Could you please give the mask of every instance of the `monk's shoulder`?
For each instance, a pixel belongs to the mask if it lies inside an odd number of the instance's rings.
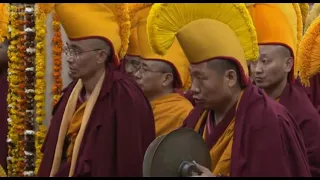
[[[115,77],[112,83],[113,84],[111,88],[111,90],[113,98],[115,98],[117,102],[127,103],[131,102],[135,104],[135,105],[148,103],[149,104],[146,98],[141,89],[135,81],[131,78],[123,73],[119,71],[115,71],[113,72]]]
[[[247,109],[245,115],[248,122],[254,129],[258,129],[262,128],[271,127],[275,125],[279,125],[279,121],[292,121],[292,117],[284,106],[278,103],[264,94],[262,96],[256,99],[251,104],[247,105]]]
[[[289,102],[296,104],[292,106],[289,106],[294,108],[293,111],[298,112],[304,112],[304,115],[317,115],[317,112],[309,98],[307,93],[303,88],[302,86],[298,85],[292,85],[291,88],[291,96],[290,94],[291,101]]]

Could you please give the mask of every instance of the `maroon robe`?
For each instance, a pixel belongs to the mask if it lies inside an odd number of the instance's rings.
[[[308,96],[311,102],[314,106],[319,114],[320,114],[320,73],[318,73],[309,80],[310,84],[311,85],[307,87],[303,86],[299,80],[298,78],[297,80],[297,84],[304,89]]]
[[[110,70],[106,75],[102,88],[86,128],[80,148],[74,174],[75,177],[86,176],[98,176],[102,177],[111,176],[142,176],[142,165],[145,152],[148,146],[155,138],[155,128],[153,115],[151,106],[136,83],[118,70]],[[54,113],[48,133],[44,144],[42,148],[44,155],[39,171],[38,176],[45,177],[50,175],[60,126],[68,99],[76,82],[72,82],[66,89],[58,104],[55,106]],[[68,176],[69,166],[61,167],[57,173],[58,176]]]
[[[320,139],[319,141],[320,135],[320,117],[318,113],[313,105],[310,101],[307,95],[303,89],[297,85],[293,85],[287,84],[282,94],[281,94],[279,103],[283,105],[292,115],[299,127],[302,133],[304,141],[308,156],[310,168],[312,176],[320,176]]]
[[[311,176],[301,133],[297,125],[292,117],[286,109],[280,104],[271,99],[261,90],[250,82],[245,89],[240,102],[236,113],[233,107],[221,123],[216,126],[211,134],[214,137],[209,137],[207,143],[210,149],[214,146],[216,140],[226,128],[225,121],[229,121],[235,113],[235,125],[231,159],[230,176],[239,177],[260,177],[267,176],[271,177],[294,176]],[[203,111],[202,107],[195,107],[194,111],[191,112],[184,123],[184,127],[192,128],[194,129]],[[210,140],[214,142],[208,142]]]
[[[1,73],[0,71],[0,164],[6,172],[7,168],[7,165],[6,160],[8,153],[8,148],[6,140],[7,140],[8,126],[7,117],[8,119],[7,102],[7,98],[8,86],[7,77],[6,73]]]

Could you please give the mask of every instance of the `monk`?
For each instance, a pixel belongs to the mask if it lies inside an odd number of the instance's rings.
[[[9,42],[7,38],[8,36],[7,32],[8,20],[8,4],[1,3],[0,5],[0,9],[2,10],[0,13],[0,36],[4,37],[4,41],[0,43],[0,168],[2,167],[4,171],[7,171],[7,162],[8,148],[7,144],[8,124],[7,120],[8,118],[8,113],[7,98],[8,88],[7,75],[8,63],[9,59],[7,53]]]
[[[67,4],[63,3],[53,6],[64,28],[69,39],[64,51],[68,57],[69,74],[75,79],[65,90],[58,104],[54,107],[52,120],[42,150],[44,154],[37,176],[46,177],[51,176],[64,177],[93,177],[142,176],[142,164],[145,152],[148,146],[155,138],[154,121],[151,107],[136,83],[114,67],[119,65],[119,58],[125,54],[127,44],[122,44],[128,41],[126,36],[120,36],[121,33],[125,34],[129,32],[119,32],[119,26],[124,24],[130,25],[129,19],[123,11],[127,10],[127,4],[104,4],[100,3],[92,4]]]
[[[183,122],[189,113],[193,108],[192,104],[187,99],[183,97],[183,88],[189,89],[188,81],[190,76],[188,70],[189,63],[186,58],[180,46],[176,43],[165,56],[162,57],[154,53],[150,47],[147,35],[146,22],[152,3],[135,3],[130,5],[131,22],[132,26],[130,39],[129,50],[127,53],[131,58],[136,57],[140,57],[140,66],[134,74],[137,83],[138,83],[151,104],[155,120],[156,134],[157,137],[168,133],[182,126]],[[131,74],[133,68],[127,68],[128,67],[135,67],[129,64],[135,59],[127,59],[126,64],[126,68],[127,73]]]
[[[216,3],[208,4],[184,3],[178,4],[169,3],[154,5],[149,13],[154,15],[148,18],[149,37],[154,51],[161,55],[165,53],[176,36],[190,63],[190,70],[192,78],[192,85],[191,89],[194,93],[193,97],[198,105],[202,105],[204,110],[196,107],[185,120],[184,127],[191,128],[203,136],[210,150],[212,161],[212,169],[207,171],[200,169],[207,176],[206,172],[210,172],[209,176],[261,176],[292,176],[310,176],[310,172],[306,152],[300,130],[292,117],[284,107],[270,98],[261,90],[252,84],[249,79],[246,60],[253,60],[258,58],[258,48],[257,39],[250,16],[243,3]]]
[[[295,30],[284,12],[278,4],[266,4],[260,3],[247,7],[251,15],[257,32],[260,54],[258,61],[251,63],[251,71],[254,75],[254,83],[260,88],[262,88],[267,95],[281,104],[286,108],[293,117],[302,132],[303,138],[307,152],[310,168],[312,176],[320,176],[320,142],[318,138],[320,135],[320,117],[316,110],[310,101],[305,91],[297,86],[293,85],[294,81],[294,59],[296,58],[297,38],[294,34]],[[273,23],[272,28],[268,27],[271,25],[262,22],[269,22],[269,21]],[[294,14],[290,17],[302,17]],[[285,4],[290,6],[294,9],[293,5],[289,4]]]

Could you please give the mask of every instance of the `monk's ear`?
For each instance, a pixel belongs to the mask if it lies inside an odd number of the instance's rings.
[[[97,54],[97,64],[103,64],[109,59],[110,53],[106,50],[99,50]]]
[[[164,86],[168,86],[173,83],[173,74],[171,73],[165,73],[164,75],[164,79],[162,85]]]
[[[284,68],[285,72],[289,73],[292,69],[293,67],[293,62],[294,64],[293,59],[293,57],[287,57],[289,58],[285,58]]]
[[[235,70],[231,69],[227,70],[226,70],[225,74],[225,78],[229,87],[234,87],[237,83],[237,74]]]

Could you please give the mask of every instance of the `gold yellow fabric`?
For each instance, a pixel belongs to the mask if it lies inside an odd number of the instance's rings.
[[[303,33],[303,22],[302,13],[300,8],[299,3],[274,3],[274,5],[277,5],[280,9],[286,16],[290,23],[293,30],[294,36],[294,43],[295,47],[294,57],[296,57],[297,52],[299,43],[300,43]],[[297,77],[300,63],[298,62],[297,58],[295,58],[294,69],[294,76]]]
[[[307,17],[309,13],[309,4],[307,3],[299,3],[300,8],[302,17],[303,25],[304,26],[305,26]]]
[[[260,44],[281,44],[286,46],[291,49],[294,54],[296,48],[294,32],[289,20],[284,12],[280,8],[280,7],[274,4],[266,3],[257,3],[247,7],[249,11],[255,26],[257,32],[258,42]]]
[[[214,175],[230,176],[230,169],[231,161],[232,149],[234,130],[236,117],[234,117],[229,124],[222,135],[221,135],[216,143],[210,150],[210,154],[212,162],[211,170]],[[207,109],[205,112],[203,112],[194,129],[198,133],[200,129],[203,122],[207,120],[208,113]],[[236,111],[238,108],[243,94],[243,90],[240,95],[236,106]],[[207,127],[206,129],[206,125],[204,128],[204,132],[202,136],[205,141]]]
[[[6,3],[0,3],[0,14],[1,12],[0,17],[0,42],[3,42],[3,37],[7,38],[8,36],[8,27],[9,19],[8,4]]]
[[[210,150],[210,154],[212,162],[212,171],[214,175],[230,176],[230,170],[231,160],[232,148],[234,131],[235,119],[234,117],[233,119],[228,126],[224,132],[213,147]]]
[[[153,100],[152,99],[151,104],[155,120],[156,134],[157,137],[167,134],[176,129],[181,127],[184,121],[190,112],[193,108],[192,104],[185,98],[179,94],[177,93],[171,93]]]
[[[299,74],[302,84],[306,86],[309,86],[310,84],[309,80],[320,71],[320,17],[317,17],[311,24],[305,33],[300,44],[299,50],[298,53],[298,58],[301,63],[301,66]]]
[[[116,57],[123,58],[127,51],[128,47],[130,32],[130,19],[128,11],[128,7],[126,3],[71,3],[73,4],[65,3],[59,3],[55,5],[55,10],[58,16],[60,21],[63,26],[68,38],[73,40],[91,38],[95,37],[99,37],[104,39],[110,42],[114,49],[114,53]],[[119,64],[119,58],[117,62]]]
[[[7,177],[7,175],[5,171],[1,165],[0,166],[0,177]]]
[[[152,3],[129,3],[128,6],[128,10],[131,23],[131,32],[129,40],[129,44],[128,48],[127,55],[138,56],[140,56],[140,50],[138,42],[137,29],[137,24],[139,20],[140,16],[141,13],[138,11],[142,10],[147,7],[152,5]]]
[[[188,71],[189,66],[189,62],[186,57],[178,41],[176,40],[173,45],[172,45],[164,56],[161,56],[154,53],[150,45],[149,40],[147,34],[147,28],[146,26],[147,22],[147,18],[152,5],[150,2],[149,6],[145,5],[144,8],[140,8],[138,12],[137,10],[134,17],[133,15],[133,22],[137,27],[138,40],[138,44],[140,49],[140,55],[142,59],[149,60],[160,60],[170,64],[174,69],[177,72],[179,85],[182,87],[177,87],[186,90],[190,88],[190,84],[188,81],[190,78],[189,69]]]
[[[136,56],[140,56],[140,50],[138,42],[137,29],[136,27],[132,28],[131,27],[131,32],[129,40],[129,44],[127,52],[127,55]]]
[[[169,50],[178,41],[190,63],[200,63],[209,60],[220,58],[228,59],[235,62],[239,67],[243,80],[247,83],[248,70],[246,60],[256,60],[259,54],[258,50],[256,33],[248,11],[243,3],[181,3],[177,4],[173,3],[155,3],[150,12],[147,25],[150,43],[154,51],[161,56],[165,55]]]
[[[76,111],[73,116],[71,120],[68,128],[67,135],[69,142],[67,149],[66,157],[68,162],[71,162],[73,150],[76,138],[79,131],[80,130],[83,116],[87,102],[84,102]]]
[[[310,11],[308,16],[307,17],[305,27],[305,32],[311,24],[320,14],[320,5],[319,3],[315,3],[312,7],[311,11]]]

